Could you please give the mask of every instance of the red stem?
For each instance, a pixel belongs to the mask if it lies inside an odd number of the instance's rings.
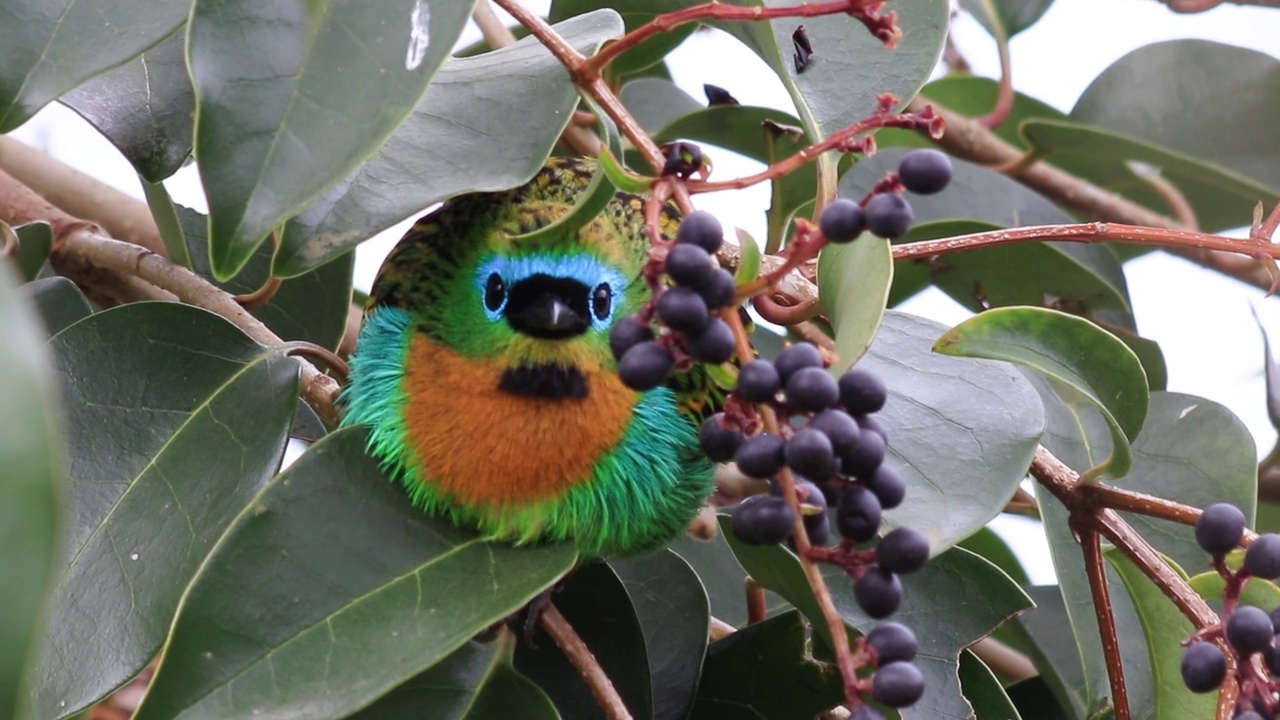
[[[1071,523],[1081,545],[1110,683],[1115,720],[1131,720],[1123,665],[1108,587],[1108,582],[1103,561],[1099,534],[1092,526],[1091,517],[1081,517],[1073,514]]]

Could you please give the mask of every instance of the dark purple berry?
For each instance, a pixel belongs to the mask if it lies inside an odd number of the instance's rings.
[[[879,499],[881,507],[886,510],[898,507],[906,495],[906,483],[900,473],[890,466],[882,463],[873,473],[863,479],[865,486]]]
[[[644,391],[657,387],[667,379],[673,367],[674,360],[669,350],[655,341],[645,341],[635,345],[625,352],[618,365],[618,373],[623,383],[635,390]]]
[[[916,636],[910,628],[902,624],[890,621],[878,624],[866,637],[867,642],[876,652],[878,666],[894,661],[909,662],[914,659],[918,651],[918,642]]]
[[[1265,718],[1257,712],[1250,710],[1234,715],[1233,720],[1265,720]]]
[[[910,152],[901,161],[898,172],[900,181],[908,191],[919,194],[934,194],[944,189],[952,179],[952,163],[946,154],[936,150],[922,149]]]
[[[856,202],[846,199],[837,199],[824,209],[819,219],[819,226],[824,236],[832,243],[847,243],[856,239],[866,226],[862,207]]]
[[[1272,621],[1274,631],[1278,634],[1280,634],[1280,606],[1271,611],[1269,615]]]
[[[1215,643],[1198,641],[1188,645],[1181,661],[1181,672],[1185,685],[1194,693],[1206,693],[1217,689],[1225,678],[1226,670],[1226,660],[1220,648]]]
[[[721,318],[712,318],[701,328],[686,335],[684,344],[687,351],[696,359],[705,363],[716,364],[724,363],[733,356],[736,341],[732,329]]]
[[[705,302],[697,292],[688,288],[676,287],[665,290],[660,297],[657,304],[657,314],[664,323],[674,330],[685,332],[693,332],[703,327],[709,321],[709,313]]]
[[[1280,535],[1272,533],[1266,533],[1258,536],[1246,551],[1244,562],[1244,569],[1252,576],[1273,580],[1280,577]]]
[[[1268,668],[1273,676],[1280,676],[1280,637],[1273,637],[1273,645],[1263,651],[1263,658]]]
[[[887,442],[888,438],[888,434],[887,430],[882,423],[873,416],[868,414],[855,414],[854,418],[861,430],[872,432],[880,435],[881,439]]]
[[[885,720],[884,715],[870,705],[864,704],[857,709],[849,716],[849,720]]]
[[[1275,634],[1269,615],[1259,608],[1249,605],[1239,605],[1226,621],[1225,633],[1229,644],[1239,652],[1246,655],[1259,651],[1271,646]]]
[[[667,274],[679,285],[690,287],[696,287],[707,280],[714,269],[709,253],[698,245],[686,243],[672,246],[665,261],[664,267]]]
[[[823,411],[815,415],[807,427],[821,432],[827,436],[835,453],[840,454],[850,451],[857,445],[860,439],[861,431],[854,419],[843,411],[831,409]]]
[[[812,428],[805,428],[798,431],[786,442],[784,454],[787,466],[797,473],[815,481],[824,481],[833,476],[838,468],[831,442],[825,434]]]
[[[836,380],[825,370],[819,367],[808,367],[793,371],[785,382],[785,395],[787,403],[794,409],[804,412],[819,412],[832,406],[838,401],[839,391]]]
[[[910,662],[896,661],[881,666],[874,674],[872,688],[872,698],[878,702],[888,706],[898,708],[907,707],[917,702],[924,693],[924,677],[916,666]]]
[[[873,432],[863,432],[860,436],[860,441],[854,448],[841,456],[842,462],[842,473],[848,476],[863,478],[871,476],[880,466],[884,461],[886,450],[885,442],[879,435]]]
[[[1245,525],[1245,517],[1239,508],[1228,503],[1217,503],[1205,508],[1195,526],[1196,541],[1205,552],[1215,555],[1224,554],[1236,548],[1241,539]]]
[[[907,200],[897,193],[882,193],[871,198],[864,207],[865,218],[868,230],[879,237],[894,241],[907,233],[914,219],[914,214]]]
[[[634,345],[654,339],[654,335],[651,328],[647,325],[640,322],[634,314],[620,318],[611,329],[609,341],[611,351],[615,359],[619,359]]]
[[[734,460],[740,471],[751,477],[765,479],[773,477],[784,465],[784,441],[775,435],[760,434],[745,439],[734,455]]]
[[[708,458],[715,462],[726,462],[732,459],[736,451],[743,441],[743,436],[741,432],[725,428],[723,424],[724,413],[720,412],[713,415],[704,420],[700,429],[700,442],[703,449]]]
[[[885,404],[887,397],[886,386],[880,378],[869,371],[855,368],[844,373],[839,379],[840,403],[851,415],[864,415],[879,411]]]
[[[757,359],[749,362],[741,368],[736,389],[740,396],[748,402],[755,403],[764,402],[772,399],[780,388],[780,379],[777,371],[773,364],[766,360]]]
[[[677,232],[676,242],[697,245],[709,253],[714,253],[718,251],[723,242],[723,230],[721,225],[714,215],[705,211],[695,211],[687,216],[682,220]]]
[[[792,374],[800,369],[812,367],[817,368],[823,368],[823,359],[817,348],[810,343],[797,343],[783,350],[774,361],[775,367],[779,374],[781,382],[785,384]]]
[[[722,268],[716,268],[708,275],[707,279],[695,288],[702,297],[710,309],[714,310],[728,306],[734,301],[736,290],[736,285],[732,274]]]
[[[901,583],[895,574],[872,565],[859,580],[854,583],[854,595],[859,606],[871,619],[882,619],[894,614],[900,605],[903,594]]]
[[[876,496],[863,486],[856,484],[848,484],[842,491],[837,505],[836,518],[837,529],[842,536],[856,543],[864,542],[873,538],[881,527],[882,509]]]
[[[878,543],[876,549],[877,562],[881,567],[899,574],[906,574],[914,572],[922,568],[928,560],[930,551],[928,539],[923,532],[911,527],[899,527],[886,534]]]
[[[731,528],[734,535],[741,542],[752,545],[762,545],[779,544],[790,536],[794,527],[795,513],[783,498],[764,495],[756,495],[745,498],[732,513]]]
[[[814,544],[824,544],[829,535],[829,528],[827,516],[827,503],[826,498],[822,491],[816,484],[802,480],[798,480],[796,486],[802,502],[817,509],[816,513],[802,515],[806,531]],[[821,536],[821,541],[816,537]]]

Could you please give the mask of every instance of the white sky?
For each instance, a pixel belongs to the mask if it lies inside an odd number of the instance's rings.
[[[1261,339],[1248,309],[1252,303],[1273,335],[1280,336],[1280,302],[1263,299],[1263,292],[1164,254],[1153,254],[1126,264],[1126,274],[1140,333],[1162,344],[1169,370],[1169,390],[1201,395],[1226,405],[1244,421],[1256,439],[1260,457],[1268,451],[1277,436],[1266,418]],[[1115,60],[1137,47],[1169,38],[1201,38],[1248,47],[1280,57],[1280,10],[1225,5],[1207,13],[1177,16],[1155,0],[1058,0],[1039,23],[1015,38],[1011,45],[1016,88],[1067,112],[1092,79]],[[678,85],[700,100],[704,81],[726,87],[743,103],[790,109],[790,100],[780,84],[755,56],[721,33],[704,31],[673,53],[671,65]],[[13,133],[16,138],[44,148],[60,159],[141,199],[141,189],[131,168],[104,139],[68,109],[54,105]],[[757,237],[764,237],[762,209],[769,204],[766,189],[756,189],[698,197],[698,205],[716,213],[726,224],[740,225]],[[957,43],[977,74],[995,77],[999,71],[994,42],[966,15],[957,24]],[[1010,534],[1035,582],[1052,582],[1052,571],[1041,534],[1028,533],[1017,519],[999,522],[1001,533]],[[356,285],[367,289],[382,258],[406,227],[402,223],[359,250]],[[935,290],[909,300],[904,309],[951,325],[969,313]],[[165,183],[178,202],[202,209],[204,205],[195,171],[190,166]],[[718,179],[755,172],[759,165],[718,152],[715,158]],[[479,35],[471,27],[463,42],[469,42]],[[550,2],[529,2],[530,6],[544,10]]]

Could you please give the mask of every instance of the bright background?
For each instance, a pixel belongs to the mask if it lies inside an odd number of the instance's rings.
[[[1127,262],[1125,270],[1140,333],[1160,343],[1168,363],[1169,390],[1199,395],[1226,405],[1246,423],[1257,443],[1259,456],[1265,455],[1277,438],[1266,417],[1262,339],[1249,311],[1252,305],[1273,334],[1280,333],[1280,303],[1264,300],[1262,291],[1161,252]],[[1280,10],[1225,5],[1204,14],[1176,15],[1154,0],[1058,0],[1036,25],[1016,36],[1011,43],[1015,88],[1067,112],[1091,81],[1115,60],[1143,45],[1170,39],[1199,38],[1246,47],[1280,57]],[[674,79],[689,95],[701,99],[704,82],[724,87],[743,103],[791,110],[790,100],[780,82],[756,56],[717,30],[697,33],[670,56]],[[141,187],[130,165],[90,126],[65,107],[53,105],[13,133],[15,137],[141,199]],[[717,214],[725,224],[743,227],[756,237],[765,237],[763,209],[768,206],[767,188],[698,196],[697,205]],[[1034,582],[1053,582],[1053,573],[1043,535],[1031,521],[1002,517],[996,528],[1010,540]],[[971,17],[962,14],[955,23],[955,42],[975,73],[998,78],[999,67],[995,44]],[[365,244],[357,251],[356,286],[367,290],[382,258],[406,228],[411,219]],[[950,324],[960,322],[970,313],[939,292],[931,289],[908,301],[902,309]],[[194,167],[186,167],[165,183],[177,202],[202,210],[206,208]],[[717,180],[757,172],[759,164],[713,149]],[[470,44],[480,33],[470,26],[460,44]],[[527,4],[545,13],[549,0]]]

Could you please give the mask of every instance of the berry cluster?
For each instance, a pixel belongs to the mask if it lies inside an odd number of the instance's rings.
[[[824,236],[831,242],[839,243],[853,241],[864,229],[884,239],[895,240],[906,234],[914,219],[914,212],[905,197],[898,190],[903,189],[918,194],[933,194],[942,190],[951,182],[952,166],[948,155],[935,150],[916,150],[903,157],[897,173],[882,182],[862,204],[846,199],[839,199],[830,204],[819,218],[819,226]]]
[[[728,324],[711,313],[734,303],[736,289],[733,276],[727,271],[716,266],[711,257],[723,243],[723,232],[720,224],[713,215],[700,211],[689,214],[680,224],[675,243],[669,247],[661,267],[674,286],[660,288],[655,302],[637,314],[620,318],[611,331],[610,347],[618,363],[619,377],[631,388],[643,391],[656,387],[665,381],[677,364],[677,354],[707,363],[720,364],[731,358],[735,347],[735,338]],[[650,324],[654,314],[670,332],[657,338]]]
[[[787,348],[772,362],[758,358],[744,365],[724,411],[705,419],[700,432],[703,449],[711,459],[721,462],[732,460],[744,475],[770,482],[770,492],[748,496],[732,514],[731,529],[737,539],[752,545],[787,543],[794,545],[797,512],[781,494],[778,476],[785,471],[793,475],[811,559],[837,564],[855,578],[853,589],[858,604],[868,616],[881,620],[896,612],[904,595],[898,575],[919,570],[929,558],[929,543],[921,531],[904,527],[891,530],[871,549],[857,547],[873,540],[880,531],[882,510],[898,506],[905,496],[905,480],[885,460],[887,431],[873,416],[886,404],[886,387],[877,376],[863,369],[852,369],[836,380],[824,366],[823,355],[812,344],[800,343]],[[882,664],[872,680],[872,698],[893,708],[914,704],[923,691],[923,678],[909,660],[914,656],[915,637],[903,626],[888,622],[872,644]],[[768,405],[780,418],[780,435],[743,433],[760,427],[753,406]],[[835,504],[835,526],[844,540],[836,547],[826,547],[830,538],[828,503]]]
[[[1280,535],[1266,534],[1258,536],[1245,552],[1242,567],[1237,571],[1230,570],[1225,557],[1239,546],[1245,529],[1245,517],[1239,508],[1227,503],[1218,503],[1205,508],[1195,527],[1195,537],[1200,547],[1213,556],[1213,565],[1224,578],[1224,624],[1203,628],[1190,639],[1181,662],[1181,671],[1185,685],[1195,693],[1210,692],[1220,687],[1227,675],[1228,663],[1222,648],[1222,639],[1234,658],[1235,675],[1240,691],[1234,717],[1238,720],[1276,719],[1280,704],[1280,607],[1268,612],[1255,606],[1238,604],[1239,597],[1249,579],[1254,577],[1272,580],[1280,577]]]

